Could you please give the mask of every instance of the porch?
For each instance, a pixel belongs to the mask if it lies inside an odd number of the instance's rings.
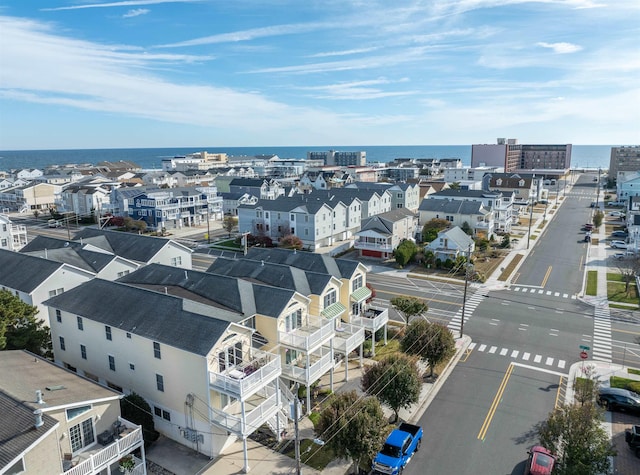
[[[334,321],[335,317],[329,318],[309,315],[304,325],[289,331],[278,331],[279,342],[281,345],[307,353],[313,351],[322,345],[329,342],[335,335],[335,325]]]
[[[244,438],[248,436],[277,414],[281,405],[281,398],[279,392],[278,385],[264,387],[243,401],[236,401],[229,405],[223,409],[210,408],[210,417],[211,423],[237,435],[239,437]]]
[[[387,324],[389,320],[389,310],[376,307],[367,307],[358,315],[352,316],[351,320],[353,324],[363,327],[367,331],[371,333],[372,337],[372,346],[373,356],[375,356],[375,332],[383,327],[384,331],[384,343],[387,344]]]
[[[254,350],[251,360],[229,368],[220,373],[211,371],[209,373],[209,380],[210,388],[223,393],[240,400],[245,400],[262,388],[266,387],[270,383],[279,377],[281,373],[281,363],[279,355],[261,351]]]

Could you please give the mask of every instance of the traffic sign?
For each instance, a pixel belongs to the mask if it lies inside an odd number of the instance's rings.
[[[585,351],[581,351],[580,354],[580,358],[584,360],[588,358],[588,353]]]
[[[586,351],[590,350],[590,347],[589,346],[581,345],[578,347],[582,350]]]

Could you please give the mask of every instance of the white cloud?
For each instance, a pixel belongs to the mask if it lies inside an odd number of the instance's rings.
[[[132,9],[127,12],[127,13],[123,14],[123,18],[129,18],[136,17],[142,15],[148,14],[150,11],[149,9],[138,8],[140,9]]]
[[[188,3],[199,2],[203,0],[124,0],[126,1],[103,3],[86,4],[62,7],[46,8],[42,8],[41,11],[55,11],[70,10],[94,8],[105,8],[129,6],[134,6],[151,5],[167,3]]]
[[[570,43],[563,42],[555,43],[539,42],[535,44],[544,48],[552,49],[555,53],[559,54],[563,54],[574,53],[582,50],[581,46]]]
[[[344,56],[363,53],[374,51],[380,48],[376,47],[369,47],[367,48],[353,49],[349,50],[328,52],[323,52],[310,55],[306,56],[311,58],[326,57],[340,56]]]

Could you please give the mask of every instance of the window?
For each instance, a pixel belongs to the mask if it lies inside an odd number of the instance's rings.
[[[129,274],[130,272],[130,270],[124,270],[126,271],[121,271],[117,273],[117,277],[120,278],[124,276]]]
[[[154,414],[159,417],[162,417],[162,409],[156,406],[154,406]]]
[[[77,326],[79,330],[83,331],[83,321],[82,317],[78,316],[77,317]]]
[[[362,275],[359,275],[353,280],[352,285],[352,293],[363,286],[363,279]]]
[[[62,351],[66,351],[66,347],[64,337],[61,336],[59,337],[60,347]]]
[[[178,266],[182,265],[182,260],[181,256],[177,256],[179,257],[175,257],[171,258],[171,265],[175,267]]]
[[[131,339],[131,333],[127,332],[126,334],[126,338]]]
[[[171,420],[170,412],[163,409],[162,414],[163,419],[164,419],[168,421],[172,421]]]
[[[108,359],[109,365],[110,370],[115,371],[116,371],[115,362],[115,357],[111,355],[108,355]]]
[[[295,215],[293,214],[290,215],[290,220],[293,221],[295,221]]]
[[[62,320],[61,311],[58,309],[55,310],[56,318],[56,319],[58,323],[62,323]]]
[[[111,327],[106,325],[105,325],[105,335],[107,340],[111,341],[112,339],[112,334]]]
[[[264,213],[265,219],[269,219],[269,212],[266,212]]]
[[[95,440],[92,418],[89,418],[80,423],[69,428],[69,436],[72,452],[76,452],[85,447],[93,443]]]
[[[3,237],[1,246],[4,247],[8,247],[8,241],[5,237],[4,239]]]
[[[164,383],[163,376],[158,374],[156,374],[156,383],[158,391],[164,392]]]
[[[86,346],[81,344],[80,346],[81,354],[82,359],[85,359],[86,361],[87,357]]]
[[[336,302],[336,292],[335,290],[331,290],[328,294],[324,296],[324,307],[325,309]]]
[[[129,363],[130,370],[134,371],[135,369],[135,365],[133,363]]]
[[[64,288],[60,288],[56,289],[49,291],[49,297],[53,297],[60,294],[64,292]]]
[[[161,355],[160,344],[157,342],[153,342],[154,357],[158,359],[161,359]]]

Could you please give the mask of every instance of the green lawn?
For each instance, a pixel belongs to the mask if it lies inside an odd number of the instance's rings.
[[[300,447],[301,461],[305,464],[310,466],[317,470],[322,471],[328,464],[330,462],[336,458],[332,450],[325,446],[319,446],[309,439],[302,439],[300,442]],[[295,458],[295,446],[292,440],[291,443],[283,453],[291,458]]]
[[[241,250],[243,249],[243,245],[235,242],[235,239],[229,239],[227,240],[219,241],[211,245],[211,247],[214,247],[229,248]]]
[[[588,271],[587,277],[587,281],[586,294],[589,295],[593,296],[597,295],[597,270],[593,270],[595,271]]]
[[[608,281],[623,282],[622,277],[622,275],[618,273],[607,273],[607,279]]]
[[[636,285],[633,283],[629,284],[629,291],[627,294],[625,291],[625,284],[621,282],[616,282],[608,281],[607,284],[607,293],[609,301],[623,303],[638,304],[638,294]]]

